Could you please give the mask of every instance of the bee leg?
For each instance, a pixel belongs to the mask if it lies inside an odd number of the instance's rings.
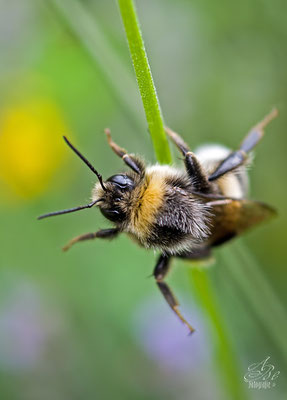
[[[120,147],[113,141],[111,137],[111,133],[109,129],[105,129],[105,133],[107,137],[109,145],[112,149],[118,156],[122,158],[122,159],[125,163],[127,165],[135,172],[141,175],[144,171],[144,169],[141,163],[139,163],[137,159],[131,155],[127,154],[126,150]]]
[[[165,126],[165,130],[167,134],[175,144],[184,156],[184,161],[186,170],[188,175],[191,179],[195,190],[202,193],[206,193],[211,190],[211,186],[206,175],[202,169],[201,166],[194,153],[190,151],[189,147],[178,134],[173,131],[169,128]]]
[[[239,150],[233,152],[224,160],[220,164],[212,174],[207,178],[210,182],[215,180],[219,178],[223,175],[233,170],[243,164],[247,160],[248,156],[247,154],[254,148],[264,135],[264,129],[270,121],[274,119],[278,114],[277,109],[273,109],[267,116],[254,127],[250,131],[244,139],[240,146]]]
[[[179,304],[176,299],[168,285],[163,281],[168,272],[170,265],[170,261],[171,257],[169,256],[161,255],[159,258],[154,270],[153,274],[157,284],[166,301],[182,322],[189,328],[190,334],[194,332],[194,328],[190,325],[182,315],[178,309]]]
[[[116,228],[111,228],[109,229],[103,229],[93,233],[89,233],[81,235],[78,236],[72,239],[63,247],[63,251],[67,251],[71,246],[78,242],[97,238],[108,239],[112,239],[116,237],[120,231]]]

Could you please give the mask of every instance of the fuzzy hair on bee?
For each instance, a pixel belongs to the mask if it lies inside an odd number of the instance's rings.
[[[177,257],[193,261],[210,259],[213,248],[223,244],[276,214],[274,209],[266,204],[248,199],[248,179],[246,167],[250,161],[250,153],[262,137],[264,128],[279,113],[274,109],[246,135],[238,150],[232,151],[221,145],[203,145],[194,154],[178,134],[166,127],[166,133],[180,151],[184,158],[184,170],[168,165],[157,165],[146,166],[141,157],[129,154],[112,140],[110,130],[105,130],[109,146],[124,162],[131,169],[124,173],[118,173],[105,180],[83,155],[64,137],[67,144],[97,176],[98,181],[92,190],[91,202],[87,205],[41,215],[39,219],[69,213],[96,206],[107,219],[112,223],[113,227],[78,236],[71,240],[63,249],[65,251],[78,242],[97,238],[112,239],[124,232],[141,246],[159,251],[160,255],[153,272],[158,287],[171,308],[192,333],[194,329],[182,315],[178,308],[178,303],[171,290],[164,280],[169,270],[172,257]]]
[[[101,185],[97,183],[92,193],[92,199],[106,198],[99,205],[104,216],[113,221],[115,217],[109,213],[111,209],[117,209],[118,226],[121,232],[126,232],[141,245],[146,248],[161,250],[165,254],[175,255],[201,243],[209,235],[208,218],[209,214],[207,205],[201,199],[192,197],[190,181],[183,172],[169,166],[157,165],[145,168],[139,158],[133,158],[137,164],[142,166],[142,173],[137,175],[133,172],[125,174],[125,178],[121,175],[117,175],[107,182],[106,186],[109,194],[105,197],[105,193]],[[126,179],[130,181],[130,190],[122,190],[120,196],[113,186],[118,179]]]

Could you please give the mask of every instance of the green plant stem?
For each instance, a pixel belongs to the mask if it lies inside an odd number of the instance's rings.
[[[192,268],[189,272],[190,281],[194,289],[193,291],[204,312],[207,316],[209,321],[211,322],[215,346],[215,355],[217,364],[221,366],[220,371],[228,390],[232,394],[232,399],[237,400],[248,399],[242,383],[240,370],[237,365],[237,357],[233,350],[233,346],[230,340],[225,326],[225,322],[221,316],[214,292],[208,274],[204,269]]]
[[[164,129],[163,120],[160,107],[148,60],[134,4],[133,0],[119,0],[118,3],[126,34],[137,80],[145,112],[148,125],[157,159],[161,163],[171,163],[171,155],[166,135]]]

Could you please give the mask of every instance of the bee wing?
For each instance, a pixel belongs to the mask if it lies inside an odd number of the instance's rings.
[[[256,201],[241,199],[243,200],[230,200],[228,203],[220,205],[215,205],[214,210],[214,217],[211,231],[212,231],[210,242],[211,246],[217,246],[227,241],[251,228],[256,225],[272,217],[276,216],[276,212],[274,208],[264,203]]]

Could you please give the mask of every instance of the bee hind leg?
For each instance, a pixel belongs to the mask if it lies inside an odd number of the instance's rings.
[[[252,128],[242,142],[239,149],[231,153],[227,158],[223,160],[212,174],[207,178],[210,182],[215,180],[219,178],[225,174],[235,169],[244,163],[248,158],[248,154],[258,143],[264,135],[264,129],[278,114],[277,109],[273,109],[265,118]]]
[[[170,256],[161,255],[159,258],[154,270],[153,274],[157,284],[166,301],[178,317],[188,328],[190,334],[194,332],[194,328],[190,325],[182,315],[178,309],[179,304],[176,299],[168,285],[163,281],[168,272],[170,266],[170,262],[171,258]]]
[[[125,163],[127,165],[135,172],[138,174],[142,174],[144,172],[144,168],[142,164],[133,156],[127,153],[126,150],[117,145],[112,139],[110,129],[105,129],[105,133],[107,137],[108,141],[108,143],[111,148]]]

